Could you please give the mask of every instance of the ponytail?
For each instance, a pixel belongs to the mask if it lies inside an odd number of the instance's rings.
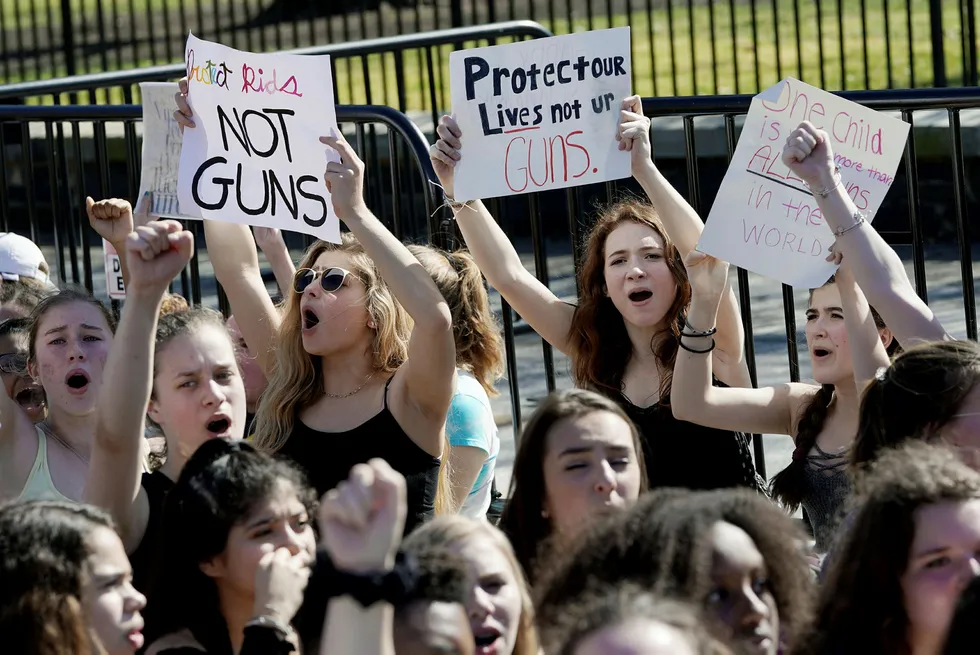
[[[458,302],[451,306],[453,318],[457,352],[457,360],[463,368],[468,368],[490,396],[498,395],[494,384],[504,373],[504,350],[499,327],[490,308],[489,300],[482,274],[470,254],[464,251],[459,251],[446,257],[459,276]]]
[[[789,510],[794,511],[799,508],[805,494],[805,470],[809,453],[813,448],[826,420],[834,391],[834,385],[824,384],[814,393],[798,421],[794,450],[791,463],[772,478],[770,485],[771,496]]]

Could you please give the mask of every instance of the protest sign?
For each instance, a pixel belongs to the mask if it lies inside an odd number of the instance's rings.
[[[697,250],[792,286],[815,288],[825,283],[837,267],[824,260],[835,237],[824,221],[811,191],[781,161],[786,138],[805,120],[828,133],[844,189],[869,221],[874,217],[891,185],[908,136],[908,124],[789,77],[753,98],[731,163],[714,202]]]
[[[624,178],[630,175],[630,153],[619,150],[616,138],[622,101],[631,94],[630,29],[625,27],[452,52],[450,58],[452,108],[463,135],[461,157],[455,173],[455,200],[463,201],[569,187]]]
[[[112,299],[124,299],[126,294],[119,255],[111,243],[104,239],[103,240],[106,284],[108,296]]]
[[[202,218],[306,233],[331,242],[340,242],[339,224],[323,180],[327,147],[318,142],[320,136],[341,132],[337,127],[329,57],[282,54],[251,54],[202,40],[189,35],[185,55],[188,79],[188,98],[197,127],[184,130],[178,178],[178,197],[181,213]]]
[[[182,136],[180,127],[173,115],[175,108],[174,98],[178,91],[178,85],[174,83],[140,82],[143,113],[142,127],[143,131],[140,189],[138,197],[147,214],[158,217],[180,219],[189,217],[181,214],[178,198],[178,172],[181,155]]]

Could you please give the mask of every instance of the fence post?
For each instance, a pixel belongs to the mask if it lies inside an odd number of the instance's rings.
[[[75,54],[74,30],[70,0],[61,0],[61,14],[63,46],[65,58],[66,76],[73,76],[77,74]]]
[[[945,66],[944,37],[942,19],[942,0],[930,0],[930,12],[931,34],[933,66],[933,87],[947,87],[947,82]]]

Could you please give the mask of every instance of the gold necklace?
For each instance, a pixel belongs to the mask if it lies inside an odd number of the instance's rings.
[[[328,392],[324,392],[324,395],[331,398],[340,399],[351,397],[360,391],[374,376],[376,372],[371,372],[365,379],[357,388],[352,391],[345,394],[333,394]]]

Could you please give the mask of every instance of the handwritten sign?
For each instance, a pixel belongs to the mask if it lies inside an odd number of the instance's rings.
[[[339,224],[323,181],[327,149],[317,138],[337,128],[329,57],[282,54],[251,54],[189,36],[186,47],[189,103],[194,113],[196,128],[184,130],[178,178],[178,199],[181,212],[194,217],[301,232],[334,242],[340,242]]]
[[[143,112],[142,127],[143,131],[141,177],[138,197],[146,212],[157,217],[181,219],[189,217],[181,214],[178,196],[178,172],[181,155],[182,133],[179,125],[173,117],[175,106],[174,98],[178,91],[178,85],[174,83],[142,82],[140,86]]]
[[[116,250],[107,240],[103,239],[105,271],[107,290],[108,296],[112,299],[125,299],[126,295],[125,287],[122,272],[120,258]]]
[[[697,249],[751,271],[799,287],[816,287],[825,283],[836,267],[824,260],[835,237],[825,222],[810,189],[781,162],[785,139],[805,120],[828,133],[844,189],[870,222],[891,186],[908,137],[908,124],[789,77],[753,98],[731,163],[714,202]]]
[[[621,104],[631,91],[630,30],[626,27],[453,52],[449,55],[453,112],[463,133],[461,159],[455,174],[455,198],[462,201],[569,187],[624,178],[630,175],[630,153],[619,151],[615,136],[619,124]]]

